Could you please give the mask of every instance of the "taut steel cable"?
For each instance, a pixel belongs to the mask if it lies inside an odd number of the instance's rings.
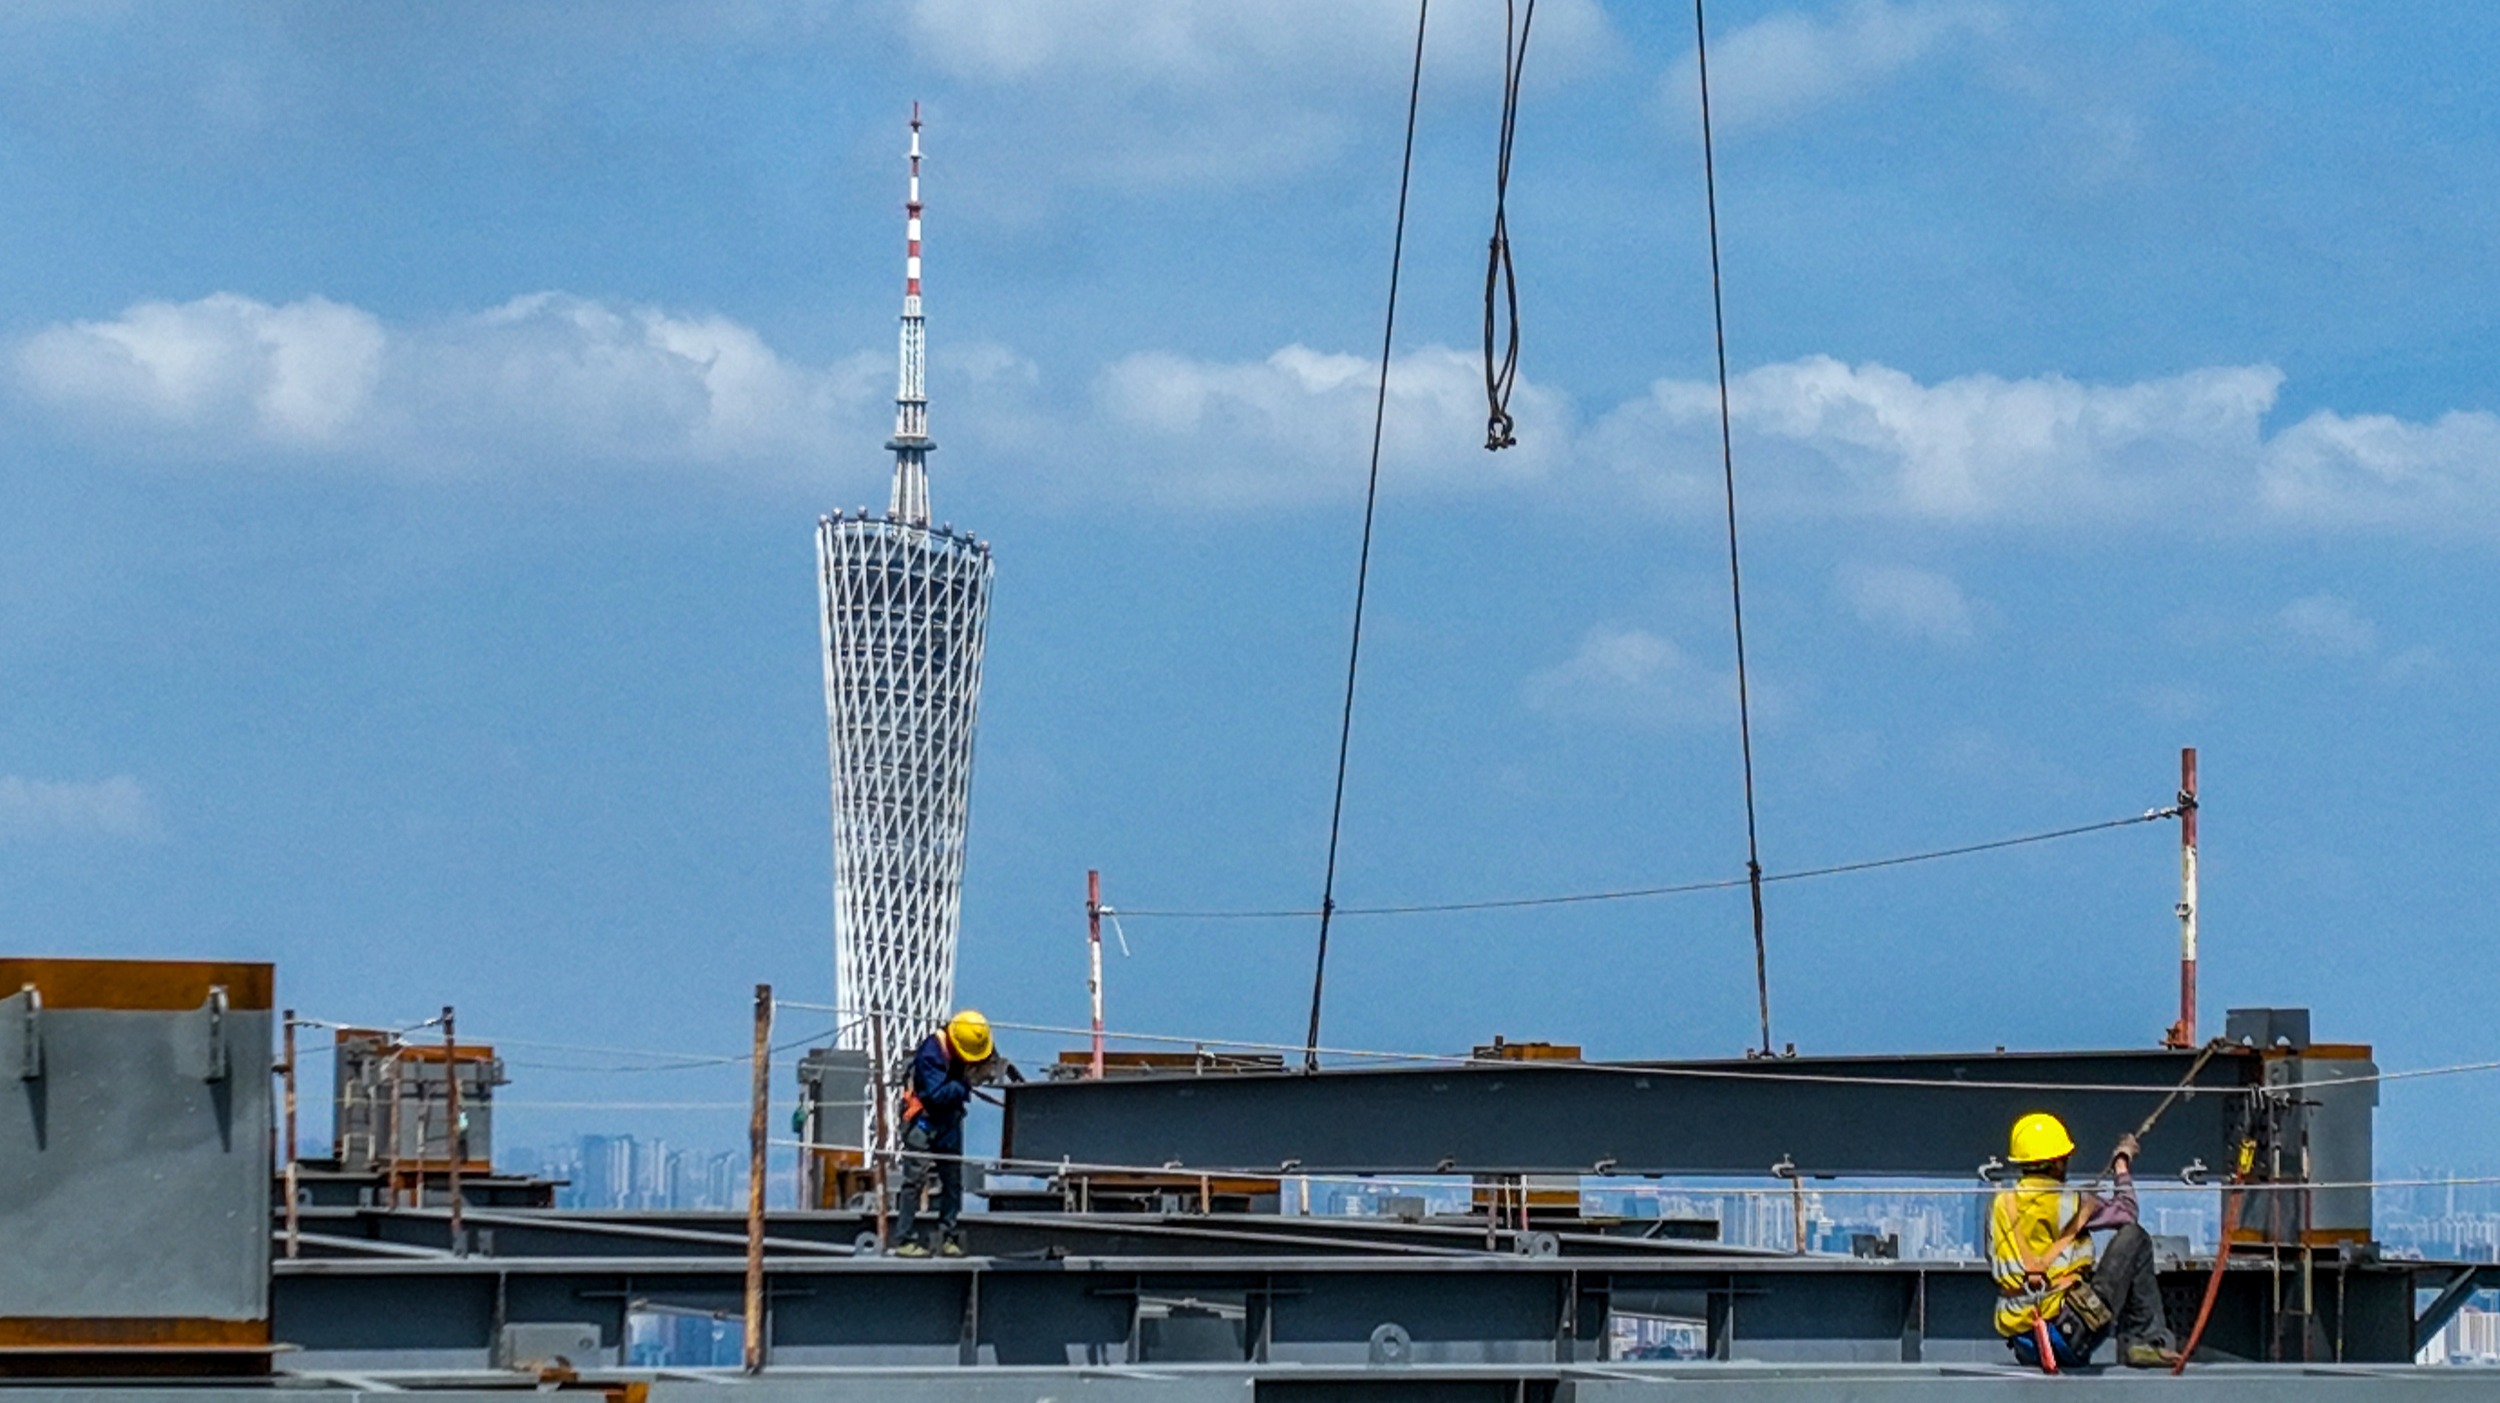
[[[1694,8],[1719,407],[1721,424],[1731,596],[1748,852],[1747,867],[1760,1022],[1761,1050],[1766,1056],[1772,1052],[1765,929],[1752,746],[1739,553],[1719,232],[1716,213],[1715,176],[1703,0],[1695,0]]]
[[[1349,655],[1334,786],[1308,1034],[1305,1049],[1305,1067],[1316,1069],[1328,944],[1356,686],[1361,648],[1362,624],[1375,517],[1388,376],[1393,343],[1404,228],[1410,186],[1429,0],[1420,0],[1385,315]]]

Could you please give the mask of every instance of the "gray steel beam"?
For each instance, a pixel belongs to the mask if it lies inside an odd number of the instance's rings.
[[[1632,1175],[1762,1175],[1784,1160],[1806,1175],[1964,1177],[2003,1149],[2008,1126],[2025,1111],[2052,1110],[2069,1124],[2086,1159],[2095,1159],[2189,1075],[2193,1052],[2144,1051],[1853,1058],[1790,1058],[1698,1063],[1487,1063],[1298,1073],[1156,1074],[1007,1086],[1004,1155],[1019,1164],[1113,1165],[1264,1174],[1605,1173]],[[2262,1076],[2256,1054],[2229,1050],[2211,1059],[2145,1142],[2139,1172],[2153,1177],[2224,1162],[2246,1098],[2241,1091]]]
[[[1483,1255],[1486,1232],[1482,1223],[1406,1222],[1384,1218],[1237,1214],[972,1214],[965,1216],[963,1228],[974,1255],[997,1257],[1064,1255],[1086,1256],[1344,1254]],[[575,1210],[472,1210],[467,1214],[475,1252],[511,1257],[704,1256],[744,1247],[744,1216],[725,1212],[676,1211],[599,1214]],[[439,1209],[323,1208],[304,1210],[307,1255],[444,1255],[450,1250],[447,1212]],[[1653,1220],[1622,1220],[1612,1232],[1600,1223],[1541,1232],[1563,1256],[1655,1254],[1674,1256],[1739,1252],[1707,1239],[1638,1236]],[[780,1211],[767,1218],[767,1251],[849,1256],[862,1239],[874,1240],[873,1214]],[[1500,1240],[1507,1249],[1517,1235],[1505,1233]]]
[[[2025,1403],[2046,1386],[2075,1403],[2174,1403],[2185,1396],[2206,1403],[2366,1403],[2383,1397],[2413,1403],[2480,1403],[2492,1396],[2487,1371],[2381,1367],[2328,1370],[2291,1366],[2199,1366],[2185,1380],[2120,1371],[2071,1375],[2047,1385],[2035,1372],[1961,1366],[1855,1365],[1724,1367],[1690,1362],[1501,1367],[1417,1364],[1334,1367],[1209,1365],[842,1370],[776,1369],[756,1378],[725,1371],[613,1371],[584,1376],[580,1395],[604,1388],[612,1398],[629,1382],[647,1383],[649,1403],[1176,1403],[1251,1403],[1255,1400],[1552,1399],[1559,1403],[1788,1403],[1838,1399],[1867,1403],[1920,1403],[1940,1397],[1975,1403]],[[524,1393],[521,1378],[470,1373],[426,1376],[331,1374],[288,1381],[282,1396],[297,1403],[507,1403]],[[156,1382],[64,1381],[58,1383],[18,1382],[7,1390],[16,1403],[267,1403],[267,1387],[216,1387],[171,1380]]]
[[[2416,1351],[2445,1326],[2477,1291],[2500,1284],[2500,1265],[2470,1265],[2455,1268],[2434,1297],[2413,1320],[2409,1336]]]
[[[1335,1367],[1381,1361],[1499,1366],[1560,1365],[1592,1357],[1612,1310],[1709,1320],[1718,1357],[1772,1363],[1811,1361],[1994,1363],[2006,1356],[1989,1323],[1995,1290],[1981,1265],[1740,1256],[1576,1258],[1384,1256],[1085,1257],[918,1262],[814,1256],[768,1261],[769,1357],[782,1365],[890,1366],[1123,1364],[1222,1359]],[[598,1322],[611,1349],[633,1307],[736,1312],[743,1258],[640,1257],[281,1261],[273,1285],[274,1331],[306,1369],[479,1366],[500,1326],[517,1323]],[[2346,1358],[2397,1362],[2411,1357],[2411,1263],[2350,1266]],[[2208,1340],[2220,1352],[2251,1358],[2268,1339],[2270,1272],[2240,1267],[2228,1273]],[[2202,1271],[2174,1271],[2169,1284],[2185,1295],[2202,1288]]]

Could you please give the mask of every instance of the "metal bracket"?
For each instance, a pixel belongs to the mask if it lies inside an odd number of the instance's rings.
[[[2413,1321],[2413,1345],[2418,1350],[2445,1326],[2484,1284],[2485,1270],[2474,1266],[2465,1266],[2440,1287],[2438,1293]]]
[[[44,1076],[42,1033],[42,998],[39,990],[34,984],[25,984],[18,993],[0,1001],[0,1006],[15,1005],[13,1011],[17,1025],[13,1032],[1,1034],[15,1067],[16,1078],[22,1081],[34,1081]]]
[[[212,985],[198,1013],[200,1028],[198,1074],[203,1081],[213,1083],[225,1081],[229,1076],[231,1065],[227,1031],[228,991],[224,985]]]

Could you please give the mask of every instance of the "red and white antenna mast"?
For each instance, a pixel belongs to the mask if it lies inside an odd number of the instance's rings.
[[[896,455],[889,515],[903,524],[925,527],[930,519],[926,456],[935,446],[928,435],[925,377],[925,329],[921,295],[922,251],[920,172],[920,106],[915,100],[910,121],[909,180],[906,206],[907,226],[906,283],[900,331],[900,359],[896,427],[886,447]]]

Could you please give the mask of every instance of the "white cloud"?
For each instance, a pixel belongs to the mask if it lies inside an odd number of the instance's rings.
[[[57,324],[17,340],[5,357],[23,400],[110,449],[173,461],[272,463],[409,474],[562,473],[603,467],[815,481],[833,464],[872,460],[890,411],[891,350],[865,350],[824,366],[793,361],[734,319],[537,292],[483,312],[403,324],[317,297],[278,306],[223,292],[188,303],[144,302],[114,319]],[[1926,383],[1894,368],[1815,356],[1746,370],[1731,385],[1740,493],[1755,517],[2000,525],[2064,532],[2125,526],[2200,530],[2369,530],[2500,536],[2500,415],[2454,411],[2428,423],[2321,411],[2269,436],[2265,424],[2284,378],[2273,366],[2220,366],[2121,385],[1975,374]],[[942,350],[931,366],[950,475],[993,460],[1036,469],[1037,491],[1118,491],[1177,510],[1274,508],[1360,497],[1377,386],[1371,357],[1290,345],[1258,359],[1210,359],[1151,349],[1112,360],[1071,395],[1062,371],[1003,345]],[[1700,517],[1722,511],[1714,383],[1665,378],[1587,423],[1554,385],[1523,378],[1513,399],[1519,446],[1485,453],[1481,366],[1475,351],[1423,344],[1393,362],[1383,454],[1383,491],[1483,494]]]
[[[996,83],[1043,83],[1074,88],[1158,89],[1207,97],[1219,92],[1272,92],[1280,85],[1307,91],[1338,87],[1351,79],[1408,73],[1418,10],[1412,0],[1275,0],[1255,6],[1232,0],[914,0],[905,11],[905,32],[924,60],[956,77]],[[1531,38],[1531,55],[1564,68],[1587,60],[1590,48],[1609,37],[1604,12],[1596,0],[1541,0]],[[1428,54],[1457,65],[1500,56],[1502,33],[1499,8],[1465,4],[1436,12],[1428,37]]]
[[[1915,567],[1881,566],[1843,569],[1838,581],[1842,596],[1860,621],[1906,639],[1949,645],[1967,643],[1977,636],[1977,614],[1958,584],[1949,576]]]
[[[127,774],[90,782],[45,780],[0,774],[0,841],[62,836],[94,836],[127,839],[151,838],[158,829],[155,805],[141,785]]]
[[[227,292],[189,303],[140,303],[116,319],[55,325],[21,340],[11,356],[22,390],[97,437],[168,457],[314,459],[423,472],[510,465],[537,470],[580,463],[794,468],[868,437],[884,362],[863,355],[832,367],[804,367],[781,358],[752,330],[718,315],[682,316],[647,307],[619,307],[556,293],[530,294],[488,311],[421,324],[389,327],[371,313],[316,298],[275,306]]]
[[[986,206],[1033,198],[1032,169],[1047,164],[1059,182],[1228,186],[1291,175],[1332,162],[1405,95],[1417,19],[1413,0],[1038,0],[916,0],[900,12],[903,37],[920,62],[974,88],[976,97],[951,114],[959,150],[992,152],[986,168],[967,168],[973,199]],[[1465,5],[1435,9],[1427,44],[1426,101],[1492,93],[1503,41],[1499,6]],[[1542,0],[1531,33],[1529,87],[1539,93],[1563,87],[1612,55],[1616,46],[1598,0]]]
[[[2320,412],[2269,436],[2265,426],[2285,377],[2271,365],[2217,366],[2132,383],[2096,384],[2055,376],[1964,375],[1927,383],[1887,366],[1815,356],[1744,371],[1730,386],[1740,491],[1747,513],[1771,518],[1917,521],[2072,532],[2123,527],[2187,530],[2366,529],[2500,535],[2500,415],[2458,411],[2428,423]],[[1162,352],[1133,355],[1108,367],[1097,386],[1096,413],[1124,447],[1105,468],[1145,479],[1169,505],[1270,506],[1360,494],[1373,382],[1367,359],[1291,346],[1261,361],[1205,361]],[[1523,381],[1517,400],[1520,447],[1495,456],[1481,451],[1482,373],[1474,353],[1426,345],[1393,364],[1384,490],[1508,490],[1542,499],[1564,486],[1576,507],[1640,504],[1671,515],[1710,516],[1722,510],[1715,383],[1665,378],[1583,427],[1568,398],[1549,385]],[[1930,597],[1929,628],[1958,629],[1947,601]],[[1895,579],[1856,586],[1902,593],[1914,582]]]
[[[2131,384],[2096,385],[2054,376],[2014,379],[1972,374],[1927,384],[1878,363],[1853,366],[1820,355],[1746,371],[1731,386],[1741,492],[1749,511],[1793,517],[1866,518],[2025,525],[2064,531],[2123,524],[2186,529],[2397,529],[2449,535],[2500,533],[2500,415],[2456,411],[2428,424],[2320,412],[2269,437],[2264,427],[2284,377],[2272,366],[2213,367]],[[1707,512],[1719,499],[1716,387],[1706,381],[1660,380],[1648,394],[1606,413],[1592,429],[1587,457],[1610,465],[1628,489],[1672,511]]]
[[[1095,403],[1129,475],[1164,502],[1234,506],[1294,503],[1361,495],[1365,481],[1378,381],[1374,360],[1291,345],[1258,361],[1206,361],[1160,352],[1128,356],[1106,367],[1097,381]],[[1427,346],[1392,359],[1383,438],[1383,490],[1477,489],[1538,483],[1562,466],[1571,436],[1571,408],[1561,396],[1522,378],[1510,404],[1520,425],[1518,446],[1494,454],[1483,447],[1486,408],[1480,360],[1446,346]]]
[[[1564,719],[1664,728],[1731,723],[1736,715],[1733,675],[1703,666],[1670,639],[1637,627],[1601,625],[1586,632],[1573,656],[1531,674],[1523,689],[1529,708]]]
[[[1820,15],[1783,10],[1730,31],[1711,44],[1711,101],[1714,127],[1727,130],[1778,123],[1865,92],[1914,65],[1974,38],[2001,30],[2005,20],[1997,5],[1967,0],[1854,0]],[[1694,60],[1686,57],[1671,71],[1664,90],[1672,111],[1692,110],[1697,83]]]
[[[2349,600],[2322,592],[2289,602],[2266,623],[2270,626],[2253,632],[2276,649],[2333,663],[2363,665],[2362,671],[2382,682],[2401,685],[2438,674],[2443,663],[2437,651],[2425,644],[2389,649],[2377,624]]]
[[[2436,522],[2486,529],[2500,524],[2500,501],[2494,501],[2500,482],[2500,416],[2482,412],[2451,412],[2430,423],[2409,423],[2384,415],[2345,416],[2321,410],[2283,432],[2269,445],[2260,473],[2264,505],[2276,517],[2322,525],[2402,526]]]
[[[2298,599],[2284,606],[2273,620],[2278,636],[2295,648],[2322,657],[2344,659],[2361,658],[2374,654],[2379,646],[2376,626],[2349,602],[2332,595],[2320,594]]]
[[[1949,521],[2020,520],[2048,523],[2141,516],[2157,508],[2185,506],[2188,494],[2226,489],[2245,498],[2263,446],[2260,419],[2271,406],[2282,375],[2270,367],[2220,367],[2128,385],[2094,386],[2056,376],[2014,380],[1974,374],[1925,385],[1897,369],[1816,356],[1746,371],[1730,386],[1741,474],[1750,504],[1791,516],[1901,516]],[[1706,381],[1661,380],[1648,395],[1612,410],[1595,430],[1599,451],[1625,468],[1641,490],[1673,505],[1701,505],[1718,498],[1716,388]]]
[[[282,447],[332,444],[368,407],[380,372],[385,333],[371,314],[316,297],[278,307],[222,292],[188,304],[142,303],[111,322],[83,322],[41,330],[19,347],[19,367],[36,394],[59,403],[82,403],[171,425],[241,432]]]

